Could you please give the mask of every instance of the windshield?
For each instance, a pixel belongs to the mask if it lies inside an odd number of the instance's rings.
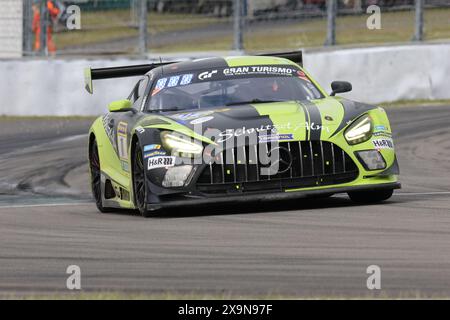
[[[150,92],[151,97],[147,108],[149,112],[162,111],[173,111],[208,108],[255,103],[318,99],[323,97],[319,90],[301,70],[290,65],[286,66],[276,65],[278,66],[254,66],[218,69],[181,74],[162,76],[158,79]]]

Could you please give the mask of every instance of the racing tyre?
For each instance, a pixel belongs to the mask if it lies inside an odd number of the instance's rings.
[[[367,191],[349,192],[348,194],[351,200],[358,203],[365,203],[367,204],[372,203],[376,203],[384,201],[390,198],[393,194],[393,189],[388,189],[390,190],[381,190]]]
[[[109,212],[108,208],[103,207],[102,201],[101,180],[101,175],[100,162],[97,143],[95,139],[91,145],[91,149],[89,155],[89,161],[91,176],[91,186],[94,199],[97,207],[100,212],[104,213]]]
[[[143,157],[142,150],[138,142],[137,141],[134,149],[133,166],[133,189],[135,205],[139,212],[143,217],[147,217],[151,216],[151,212],[148,211],[146,207],[147,205],[147,187],[145,181],[145,174]]]

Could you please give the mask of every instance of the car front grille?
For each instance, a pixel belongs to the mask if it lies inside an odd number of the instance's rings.
[[[273,148],[270,143],[248,146],[237,147],[224,151],[218,156],[222,161],[209,163],[198,178],[196,186],[198,191],[207,194],[254,192],[266,190],[280,191],[295,188],[304,188],[345,183],[355,180],[358,175],[358,168],[350,157],[339,147],[333,143],[322,141],[301,141],[297,142],[282,142],[278,144],[280,158],[285,160],[279,164],[279,172],[271,175],[261,175],[261,169],[270,167],[257,155],[266,154]],[[265,148],[261,152],[260,148]]]

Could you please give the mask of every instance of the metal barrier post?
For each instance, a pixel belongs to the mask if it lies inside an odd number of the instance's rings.
[[[243,42],[243,31],[244,27],[243,22],[243,11],[242,0],[234,0],[234,6],[233,4],[234,14],[234,42],[233,49],[238,51],[242,51],[244,49]]]
[[[32,54],[33,50],[33,38],[32,23],[33,17],[32,6],[32,2],[27,0],[23,2],[23,25],[22,36],[23,34],[22,48],[23,56],[28,56]]]
[[[47,33],[49,25],[49,17],[47,7],[47,2],[46,0],[42,0],[40,4],[40,55],[44,56],[48,56],[48,52]]]
[[[337,1],[335,0],[327,0],[327,37],[325,42],[325,46],[332,46],[336,44],[336,23],[337,5]]]
[[[423,41],[424,39],[424,0],[415,0],[415,33],[413,39],[413,41]]]
[[[144,56],[147,54],[148,40],[147,23],[148,15],[147,4],[147,0],[142,0],[141,2],[140,0],[139,30],[139,53]]]

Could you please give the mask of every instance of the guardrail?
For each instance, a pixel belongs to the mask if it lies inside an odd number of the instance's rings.
[[[332,80],[347,80],[353,83],[353,91],[343,95],[348,98],[375,104],[379,102],[420,99],[450,99],[450,92],[447,87],[450,82],[450,44],[431,44],[425,45],[392,46],[360,49],[329,50],[322,52],[304,52],[304,65],[327,91]],[[19,116],[42,116],[97,115],[106,112],[109,102],[127,97],[138,78],[115,79],[98,82],[94,95],[87,94],[84,89],[83,69],[89,66],[96,68],[148,63],[148,60],[119,59],[115,60],[35,60],[0,60],[0,100],[0,115]],[[179,56],[164,56],[164,61],[179,59]]]

